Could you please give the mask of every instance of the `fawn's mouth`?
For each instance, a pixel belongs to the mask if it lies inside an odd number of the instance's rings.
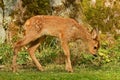
[[[95,57],[99,56],[97,54],[93,54],[94,58]]]

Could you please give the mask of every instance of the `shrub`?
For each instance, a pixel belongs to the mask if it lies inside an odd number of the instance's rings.
[[[39,53],[41,54],[36,54],[36,55],[39,59],[42,64],[52,63],[55,62],[56,59],[61,51],[60,45],[58,44],[59,42],[57,39],[52,37],[48,36],[44,42],[43,41],[43,45],[42,43],[39,48]],[[37,51],[37,53],[38,53],[38,52]]]
[[[12,57],[13,53],[11,45],[4,43],[5,44],[0,44],[0,65],[6,65],[11,63],[12,61]]]

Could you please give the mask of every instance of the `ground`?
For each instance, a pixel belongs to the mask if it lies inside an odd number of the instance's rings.
[[[82,65],[82,66],[83,67],[79,66],[74,67],[74,71],[75,72],[71,73],[65,71],[63,66],[53,65],[55,66],[51,65],[46,66],[48,67],[44,67],[45,71],[43,72],[38,71],[36,68],[26,69],[27,68],[23,69],[20,69],[18,72],[14,73],[11,71],[7,71],[1,70],[0,73],[0,80],[120,80],[120,68],[117,66],[110,67],[106,66],[104,68],[102,67],[103,68],[97,67],[86,67]]]

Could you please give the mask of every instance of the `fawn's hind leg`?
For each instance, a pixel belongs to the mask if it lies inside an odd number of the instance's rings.
[[[23,46],[29,43],[31,41],[28,42],[27,40],[30,38],[24,37],[23,39],[15,43],[14,48],[14,52],[13,56],[12,65],[13,72],[16,72],[17,68],[17,63],[16,63],[18,52],[21,48]]]
[[[41,65],[35,56],[35,52],[34,54],[35,51],[39,46],[41,42],[44,42],[42,41],[46,38],[44,36],[32,42],[31,43],[30,47],[28,49],[30,56],[35,64],[36,64],[37,68],[41,71],[43,71],[43,69]]]
[[[19,41],[15,43],[14,48],[14,52],[13,56],[12,65],[13,72],[16,72],[17,68],[17,64],[16,61],[18,52],[21,48],[22,47],[34,40],[40,37],[38,36],[36,36],[32,34],[28,35],[27,34],[24,38]]]

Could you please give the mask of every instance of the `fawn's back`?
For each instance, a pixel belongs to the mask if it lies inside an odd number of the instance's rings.
[[[75,20],[69,18],[65,18],[54,16],[36,16],[34,17],[33,17],[27,20],[24,26],[26,27],[24,27],[25,29],[25,34],[28,35],[31,33],[31,34],[35,34],[37,35],[41,34],[41,36],[44,35],[49,35],[59,37],[59,35],[64,35],[65,38],[69,40],[74,40],[83,36],[86,36],[86,34],[83,34],[86,32],[87,33],[86,29],[84,27],[80,26],[79,27]]]

